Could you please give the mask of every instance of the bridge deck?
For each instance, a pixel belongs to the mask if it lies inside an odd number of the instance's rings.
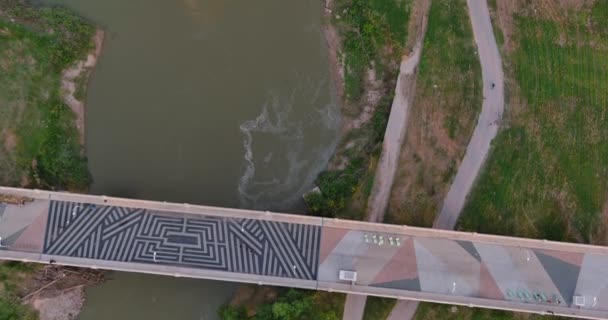
[[[595,318],[608,318],[608,248],[595,246],[389,225],[253,211],[19,189],[0,187],[0,193],[26,197],[34,200],[23,204],[0,204],[0,258],[72,265],[128,271],[266,284],[383,296],[533,312]],[[339,270],[357,271],[357,280],[353,283],[338,280]],[[574,300],[575,295],[580,297],[577,306]]]

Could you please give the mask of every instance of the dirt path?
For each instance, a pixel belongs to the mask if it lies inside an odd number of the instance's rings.
[[[434,223],[434,228],[447,229],[454,229],[467,197],[490,149],[491,143],[498,131],[504,108],[504,81],[501,58],[494,35],[488,8],[486,1],[467,0],[475,41],[477,45],[482,70],[483,86],[483,99],[482,109],[472,136],[466,150],[465,155],[454,180],[446,197],[441,211]]]
[[[64,101],[70,108],[74,112],[76,125],[79,135],[81,145],[84,146],[85,140],[85,116],[84,103],[84,98],[78,99],[75,95],[79,84],[85,86],[96,64],[101,51],[104,37],[104,31],[98,28],[93,38],[94,43],[94,47],[85,60],[79,62],[72,67],[64,71],[62,79],[62,86]]]
[[[498,128],[504,109],[504,91],[502,63],[494,35],[486,0],[481,1],[475,0],[466,0],[475,40],[478,50],[482,71],[484,99],[478,121],[468,145],[461,165],[446,197],[440,214],[434,222],[433,227],[443,229],[454,229],[467,197],[489,151],[492,141],[498,132]],[[408,320],[413,318],[419,302],[415,301],[398,301],[387,320]]]

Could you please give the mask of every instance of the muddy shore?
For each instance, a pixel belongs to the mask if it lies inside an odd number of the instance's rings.
[[[92,40],[94,45],[92,49],[87,55],[86,59],[80,61],[68,69],[64,71],[62,78],[62,90],[64,100],[73,112],[75,116],[75,124],[79,134],[80,142],[83,148],[85,147],[85,102],[86,94],[81,97],[75,97],[79,86],[83,86],[80,89],[85,91],[90,77],[94,70],[99,58],[103,44],[105,33],[102,29],[97,28]]]

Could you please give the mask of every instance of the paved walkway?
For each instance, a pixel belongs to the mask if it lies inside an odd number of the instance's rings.
[[[608,247],[527,239],[412,227],[244,210],[29,190],[0,187],[0,199],[9,200],[15,204],[0,204],[0,258],[115,270],[274,285],[369,295],[541,313],[548,312],[564,315],[597,318],[608,318]],[[340,270],[354,271],[358,274],[354,282],[339,279]],[[349,299],[349,307],[364,306],[360,301]],[[1,196],[8,194],[27,198],[22,204],[14,197]]]
[[[446,197],[441,211],[434,223],[433,227],[443,229],[454,229],[469,193],[489,151],[491,144],[497,133],[504,107],[503,73],[501,60],[494,36],[486,0],[476,1],[468,0],[467,4],[482,69],[483,87],[483,94],[484,98],[481,112],[476,126],[456,176]],[[387,320],[405,320],[412,319],[418,306],[418,302],[410,301],[404,301],[398,303],[389,316]]]
[[[465,155],[443,204],[441,211],[434,223],[434,228],[449,229],[454,229],[468,195],[491,147],[491,143],[498,131],[504,108],[504,91],[502,63],[495,39],[486,0],[467,0],[472,27],[481,65],[483,82],[483,99],[482,109],[472,136],[466,150]]]
[[[392,105],[383,142],[383,148],[376,171],[372,191],[368,201],[367,211],[367,220],[371,222],[383,222],[383,218],[387,207],[390,194],[394,180],[401,148],[407,127],[409,111],[413,96],[413,86],[415,71],[421,57],[422,39],[416,45],[409,57],[403,59],[400,66],[400,73],[396,84],[395,95]]]

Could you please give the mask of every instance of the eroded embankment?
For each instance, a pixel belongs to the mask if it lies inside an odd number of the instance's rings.
[[[64,102],[70,107],[75,116],[75,125],[78,131],[80,143],[84,148],[85,144],[85,109],[86,89],[90,77],[93,72],[98,60],[102,47],[105,34],[102,29],[97,28],[92,40],[94,46],[85,59],[78,62],[63,72],[61,84]]]

